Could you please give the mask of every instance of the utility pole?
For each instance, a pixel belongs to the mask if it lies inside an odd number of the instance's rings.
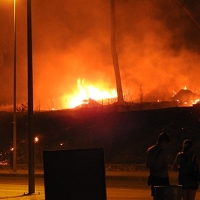
[[[14,13],[14,92],[13,97],[14,95],[13,104],[13,156],[12,160],[13,158],[13,163],[12,168],[13,166],[13,172],[16,172],[17,170],[17,162],[16,164],[17,157],[17,153],[16,136],[16,0],[13,1]]]
[[[115,0],[111,0],[111,50],[113,62],[115,75],[116,80],[116,84],[118,96],[118,104],[120,105],[124,104],[123,92],[122,89],[120,73],[118,59],[117,50],[116,52],[115,36],[115,32],[116,26],[115,21],[116,23],[115,16]]]
[[[29,165],[28,169],[29,181],[29,193],[30,195],[34,193],[35,193],[35,188],[34,169],[34,135],[33,112],[33,83],[32,64],[32,30],[31,11],[31,0],[27,0],[27,47],[28,53],[27,51],[28,57],[28,140],[29,160]]]

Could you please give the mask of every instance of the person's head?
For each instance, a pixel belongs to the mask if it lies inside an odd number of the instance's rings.
[[[158,137],[157,143],[160,144],[165,144],[169,143],[170,139],[169,135],[165,132],[161,132]]]
[[[187,139],[183,141],[183,143],[182,147],[183,147],[182,151],[184,152],[188,152],[191,148],[193,144],[191,140]]]

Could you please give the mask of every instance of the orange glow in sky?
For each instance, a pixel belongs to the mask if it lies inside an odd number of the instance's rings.
[[[90,97],[103,105],[113,103],[113,98],[108,102],[108,98],[116,97],[116,88],[114,68],[111,52],[111,16],[110,1],[94,0],[96,1],[80,0],[69,1],[65,0],[49,0],[47,1],[32,1],[32,27],[33,35],[32,39],[33,45],[33,101],[35,110],[55,110],[73,107],[81,104]],[[184,5],[195,19],[192,19],[180,6],[178,1],[163,0],[147,1],[136,0],[132,1],[121,1],[115,2],[116,36],[116,49],[118,57],[124,100],[128,102],[151,102],[157,100],[170,101],[173,90],[178,91],[185,85],[192,91],[196,91],[200,94],[199,72],[200,52],[200,33],[199,28],[194,21],[200,24],[200,6],[194,1],[185,1]],[[13,111],[13,24],[13,0],[0,0],[0,7],[0,92],[0,107],[5,110]],[[26,1],[16,0],[16,13],[17,67],[17,105],[27,104],[27,45],[26,40],[27,36]],[[77,78],[83,78],[90,83],[79,80],[78,87],[76,82]]]

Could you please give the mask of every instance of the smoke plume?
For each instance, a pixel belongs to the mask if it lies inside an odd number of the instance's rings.
[[[118,55],[123,91],[127,101],[138,101],[141,88],[145,100],[153,101],[155,97],[166,100],[173,96],[173,91],[177,92],[185,86],[194,92],[199,91],[200,87],[199,83],[200,43],[200,29],[198,25],[200,22],[200,4],[199,0],[174,1],[175,0],[116,0],[115,6],[116,18],[116,44]],[[110,0],[34,0],[32,3],[32,24],[33,46],[34,103],[46,108],[57,107],[62,107],[62,97],[73,94],[77,89],[77,79],[82,78],[87,83],[94,86],[100,84],[107,88],[116,88],[110,45],[110,31],[111,27],[110,12]],[[13,28],[13,5],[12,1],[1,0],[0,5],[0,93],[0,104],[12,104],[13,92],[13,41],[14,37]],[[16,24],[17,46],[17,103],[22,103],[27,102],[27,35],[26,12],[26,0],[16,0]]]

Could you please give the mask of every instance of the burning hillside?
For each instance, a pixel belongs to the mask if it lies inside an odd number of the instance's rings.
[[[73,107],[79,104],[70,103],[71,101],[76,102],[73,97],[80,93],[76,89],[76,80],[80,77],[91,82],[86,85],[91,85],[102,93],[109,92],[109,97],[102,98],[104,103],[110,98],[117,97],[112,88],[116,88],[110,44],[111,32],[111,8],[110,1],[94,0],[96,1],[80,0],[69,1],[67,0],[48,0],[48,4],[44,1],[32,1],[32,10],[33,52],[34,106],[41,110],[62,109]],[[143,1],[139,0],[129,1],[115,1],[116,37],[116,51],[117,51],[124,97],[127,102],[140,100],[140,87],[142,84],[143,101],[152,100],[166,101],[168,96],[171,97],[171,91],[176,90],[176,91],[184,85],[188,85],[193,92],[199,85],[199,78],[200,48],[199,44],[200,38],[200,34],[199,27],[193,22],[199,22],[199,1],[184,1],[184,6],[194,17],[192,21],[191,18],[180,5],[178,1],[167,0]],[[0,1],[0,73],[2,78],[0,80],[0,104],[12,105],[13,101],[13,33],[13,1],[6,1]],[[17,22],[17,104],[27,103],[27,45],[25,41],[27,37],[26,30],[26,1],[17,1],[17,10],[16,14]],[[89,98],[96,99],[97,96],[95,91],[95,98],[91,95],[84,95],[83,100]],[[169,90],[165,93],[160,93],[167,90],[159,90],[163,85]],[[149,99],[145,96],[152,91],[156,91],[150,97]]]
[[[200,97],[199,95],[194,93],[190,90],[185,87],[185,88],[178,91],[172,98],[172,100],[177,102],[182,105],[183,104],[187,106],[190,106],[197,103],[199,101]]]

